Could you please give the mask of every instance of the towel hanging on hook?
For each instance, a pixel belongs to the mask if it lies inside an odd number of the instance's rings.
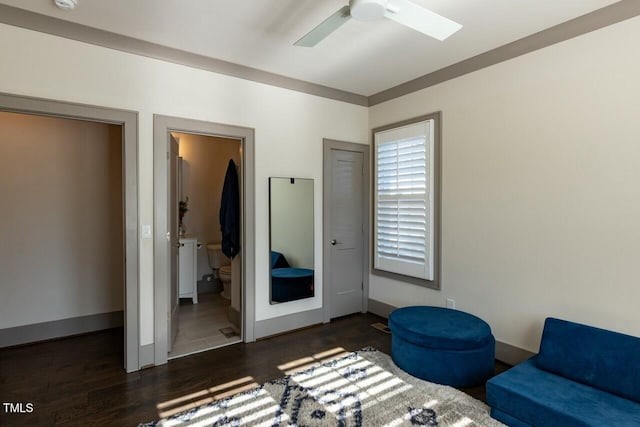
[[[240,252],[240,202],[238,172],[234,160],[230,159],[228,164],[223,187],[220,212],[219,216],[222,235],[222,252],[228,257],[232,259]]]

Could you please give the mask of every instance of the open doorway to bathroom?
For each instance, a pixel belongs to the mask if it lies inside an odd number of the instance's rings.
[[[168,359],[179,357],[236,343],[241,342],[241,286],[242,258],[240,254],[240,245],[242,185],[242,146],[241,139],[183,132],[170,132],[169,173],[170,177],[169,200],[170,207],[169,220],[172,234],[177,234],[177,250],[172,252],[171,275],[177,282],[170,290],[171,328],[168,332]]]
[[[154,247],[154,287],[153,298],[154,338],[153,349],[155,366],[166,363],[171,349],[169,340],[178,335],[172,317],[180,308],[177,266],[181,244],[178,236],[180,199],[178,180],[171,178],[179,176],[179,143],[171,133],[178,133],[219,137],[239,141],[241,153],[238,168],[240,215],[240,252],[233,260],[237,259],[238,274],[234,274],[233,282],[238,281],[240,324],[238,341],[249,342],[255,341],[255,157],[255,131],[251,128],[163,115],[154,115]],[[187,211],[184,217],[185,235],[189,233],[188,216],[194,211]],[[205,239],[200,239],[203,261],[207,243]],[[187,209],[195,208],[191,197]],[[201,298],[197,292],[198,306]],[[223,167],[226,176],[227,163]],[[193,259],[199,259],[197,253]],[[196,252],[198,239],[196,236]]]

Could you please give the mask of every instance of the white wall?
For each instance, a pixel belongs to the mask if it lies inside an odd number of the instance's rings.
[[[188,210],[183,220],[187,235],[194,236],[205,245],[212,242],[221,243],[221,236],[219,214],[223,187],[229,160],[233,159],[238,167],[241,159],[240,148],[240,141],[226,138],[188,134],[175,132],[171,134],[179,138],[179,153],[183,160],[182,166],[183,182],[183,197],[189,197]],[[197,276],[199,281],[203,275],[212,273],[208,260],[206,246],[197,251]],[[231,263],[230,259],[227,264]]]
[[[315,179],[315,194],[321,194],[322,160],[322,137],[365,143],[367,139],[368,112],[366,108],[134,55],[2,24],[0,28],[0,92],[24,95],[139,111],[139,200],[141,224],[153,224],[153,113],[255,128],[256,142],[256,321],[321,307],[322,289],[317,285],[315,298],[273,306],[269,305],[268,184],[268,176],[305,176]],[[140,345],[153,342],[153,241],[144,238],[140,243]],[[321,284],[321,214],[315,217],[315,264],[317,284]],[[321,198],[315,197],[315,212],[321,212]]]
[[[0,112],[0,197],[2,207],[0,217],[0,292],[0,329],[123,310],[123,291],[122,131],[120,126],[64,119]]]
[[[638,270],[640,249],[640,57],[637,53],[640,36],[640,18],[635,18],[580,37],[370,108],[371,128],[439,110],[443,111],[442,291],[430,290],[371,275],[369,297],[394,305],[430,304],[444,306],[446,297],[456,299],[457,308],[476,314],[489,321],[498,340],[537,352],[544,317],[555,316],[640,335],[640,291]]]

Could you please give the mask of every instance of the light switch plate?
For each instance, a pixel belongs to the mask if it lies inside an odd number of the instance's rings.
[[[455,300],[451,299],[447,299],[446,302],[446,307],[450,309],[455,309]]]
[[[141,234],[143,239],[144,238],[151,238],[152,233],[151,226],[152,225],[142,225]]]

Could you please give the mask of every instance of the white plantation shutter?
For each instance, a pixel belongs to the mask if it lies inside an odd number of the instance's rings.
[[[433,280],[433,191],[434,184],[433,169],[433,120],[427,120],[418,123],[375,133],[376,154],[375,164],[376,170],[375,180],[374,231],[375,236],[374,259],[374,268],[395,273],[427,280]]]

